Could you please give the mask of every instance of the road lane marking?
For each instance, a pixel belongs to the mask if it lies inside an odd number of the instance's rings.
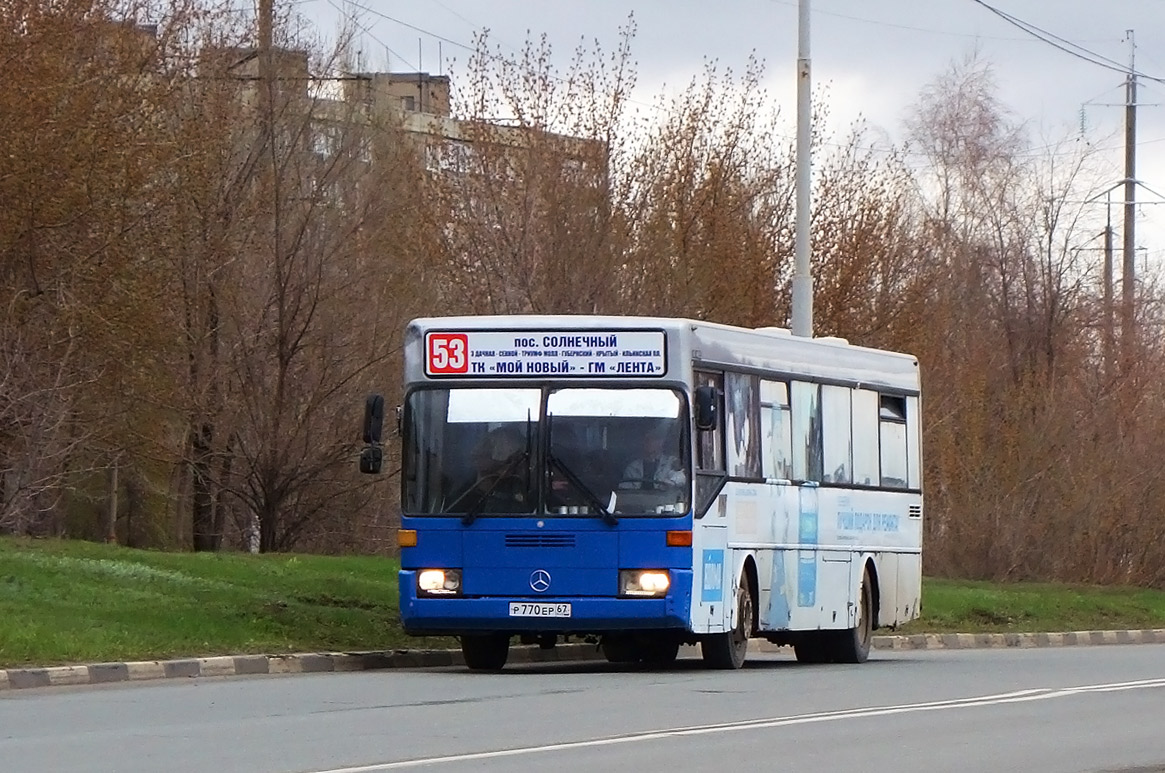
[[[936,711],[1046,700],[1088,694],[1165,687],[1165,678],[1150,679],[1060,688],[1036,688],[992,695],[886,706],[849,709],[712,724],[708,724],[639,732],[593,739],[398,761],[312,771],[311,773],[369,773],[481,760],[487,760],[585,748],[592,748],[673,738],[816,723],[847,719],[886,716],[927,711]]]

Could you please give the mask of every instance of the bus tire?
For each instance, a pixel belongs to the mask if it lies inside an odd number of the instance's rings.
[[[755,617],[749,582],[746,577],[742,577],[738,594],[736,624],[732,631],[720,634],[714,634],[701,641],[701,652],[705,664],[712,668],[728,670],[741,668],[745,662],[749,640],[751,636]]]
[[[634,663],[640,660],[641,652],[634,638],[628,635],[608,635],[603,636],[600,646],[601,651],[608,662],[616,664]]]
[[[502,669],[506,663],[508,658],[510,638],[507,634],[497,633],[493,634],[482,634],[462,635],[461,640],[461,649],[466,665],[470,670],[481,671],[497,671]]]
[[[830,661],[834,642],[826,637],[834,632],[816,631],[800,633],[793,644],[794,652],[796,659],[799,663],[818,664]]]
[[[674,663],[678,656],[680,644],[679,639],[665,635],[652,636],[641,643],[640,650],[643,662],[652,666],[664,666]]]
[[[855,628],[838,631],[834,644],[833,658],[835,662],[856,664],[866,662],[870,653],[873,627],[873,594],[870,576],[868,570],[864,572],[860,590],[860,600]]]

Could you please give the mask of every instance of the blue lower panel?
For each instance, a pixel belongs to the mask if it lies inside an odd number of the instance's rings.
[[[625,599],[606,597],[534,597],[528,596],[449,598],[417,598],[415,572],[405,569],[399,573],[401,618],[406,632],[412,634],[450,634],[489,631],[580,633],[671,628],[689,630],[692,572],[672,570],[673,584],[668,596],[661,599]],[[570,618],[509,617],[510,601],[533,602],[570,603],[573,611]]]

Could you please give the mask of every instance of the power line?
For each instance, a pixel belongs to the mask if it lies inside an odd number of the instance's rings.
[[[983,0],[971,0],[1010,24],[1049,45],[1065,53],[1100,67],[1123,74],[1129,74],[1159,83],[1165,83],[1165,78],[1157,77],[1138,71],[1130,65],[1122,64],[1065,39],[990,5]]]
[[[1127,67],[1123,64],[1107,58],[1073,42],[1061,37],[992,6],[982,0],[971,0],[1021,30],[1069,54],[1101,66],[1105,66],[1120,72],[1127,72]],[[1084,54],[1079,53],[1071,49],[1076,49]]]
[[[521,68],[527,66],[511,58],[498,53],[480,50],[456,40],[433,32],[429,30],[402,20],[354,0],[346,0],[346,4],[393,23],[467,51],[480,54],[489,59]],[[924,152],[910,150],[905,147],[880,147],[876,145],[860,146],[862,150],[881,155],[898,153],[906,157],[925,157]],[[1024,22],[994,8],[981,0],[973,0],[1014,24],[1038,39],[1043,40],[1036,31],[1029,30],[1021,26]],[[814,10],[815,14],[819,12],[863,22],[896,26],[915,31],[928,32],[941,32],[941,31],[891,24],[847,15]],[[1060,142],[1052,142],[1042,146],[1029,148],[1020,154],[1020,158],[1034,158],[1058,146]],[[352,20],[358,27],[408,65],[411,66],[408,60],[396,53],[373,34],[369,28]],[[628,98],[628,104],[633,104],[656,111],[662,111],[666,108],[657,103],[648,103]],[[437,4],[483,33],[489,31],[476,25],[471,21],[451,10],[441,3]],[[1071,150],[1053,152],[1054,156],[1071,156],[1077,151]],[[560,82],[567,82],[564,78],[550,73],[551,78]],[[328,0],[329,4],[335,7],[347,16],[350,14],[338,8],[333,0]],[[824,142],[832,147],[844,147],[842,143]],[[791,140],[793,137],[777,134],[780,139]],[[791,4],[783,0],[769,0],[779,4]],[[1123,67],[1118,70],[1123,73],[1128,73],[1128,67]],[[1019,40],[1015,38],[995,38],[1002,40]],[[1081,56],[1069,50],[1061,49],[1076,56]],[[1165,141],[1164,137],[1150,142]],[[1114,149],[1110,148],[1094,148],[1098,150]],[[1064,42],[1070,45],[1078,45],[1068,41]],[[1100,62],[1092,62],[1106,66]]]
[[[866,18],[822,9],[815,5],[812,10],[813,15],[825,15],[873,25],[924,33],[984,40],[993,40],[1019,42],[1025,38],[993,36],[986,36],[974,33],[959,32],[907,25]],[[770,2],[791,7],[797,7],[798,3],[787,0],[770,0]]]
[[[472,53],[476,50],[470,46],[393,17],[380,11],[369,7],[353,0],[348,0],[349,4],[364,11],[412,30],[457,47],[463,49]]]
[[[480,31],[487,31],[488,28],[483,25],[478,24],[438,0],[429,0],[435,5],[469,25],[475,32]],[[506,41],[499,38],[494,38],[512,50],[517,51],[517,48]]]
[[[476,48],[438,34],[396,18],[354,0],[345,0],[348,4],[374,15],[412,30],[473,53],[478,54],[490,60],[502,63],[509,66],[525,69],[531,72],[535,72],[533,68],[514,59],[503,55]],[[661,110],[661,106],[630,99],[626,99],[628,103],[654,110]],[[547,76],[560,83],[568,83],[567,79],[548,71]],[[480,28],[483,32],[489,32],[484,28]]]
[[[371,28],[359,22],[354,15],[340,7],[334,0],[327,0],[328,4],[337,10],[346,19],[384,48],[387,51],[400,60],[406,65],[418,71],[420,70],[419,65],[414,68],[409,60],[398,53],[389,46],[372,32]]]

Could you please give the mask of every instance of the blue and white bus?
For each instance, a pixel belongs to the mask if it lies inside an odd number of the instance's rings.
[[[779,328],[750,329],[676,318],[529,315],[426,318],[409,323],[405,346],[405,394],[398,422],[402,440],[400,612],[408,634],[457,636],[470,669],[501,669],[513,641],[550,647],[569,638],[596,642],[611,662],[668,663],[676,658],[681,643],[698,644],[708,666],[739,669],[753,637],[793,647],[800,662],[862,662],[868,657],[872,630],[913,620],[920,612],[922,515],[919,367],[912,356],[850,345],[842,339],[796,337]],[[381,403],[371,399],[362,469],[379,470]]]

